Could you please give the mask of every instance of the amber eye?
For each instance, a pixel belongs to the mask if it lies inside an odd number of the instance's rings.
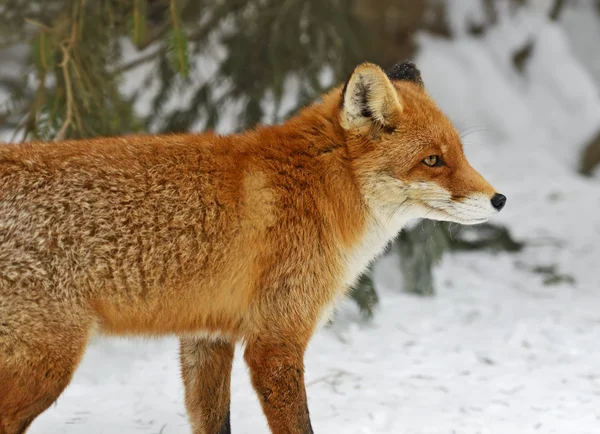
[[[422,160],[422,162],[426,165],[430,167],[436,167],[441,166],[444,164],[440,157],[436,155],[431,155]]]

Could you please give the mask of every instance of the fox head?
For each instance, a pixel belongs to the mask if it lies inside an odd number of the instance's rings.
[[[375,64],[363,63],[355,69],[342,90],[339,118],[354,169],[367,204],[377,213],[384,217],[399,218],[405,221],[411,218],[426,218],[468,224],[482,223],[502,209],[506,201],[467,161],[458,132],[425,91],[420,72],[412,63],[399,63],[386,73]]]

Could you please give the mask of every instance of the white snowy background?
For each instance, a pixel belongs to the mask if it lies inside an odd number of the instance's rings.
[[[508,226],[515,237],[528,243],[520,254],[466,253],[447,255],[435,272],[438,294],[428,299],[402,293],[396,257],[389,256],[378,262],[375,272],[381,303],[372,323],[362,322],[352,301],[342,302],[333,326],[320,330],[312,340],[306,355],[306,380],[312,421],[316,433],[494,434],[507,433],[600,434],[600,176],[585,179],[575,172],[584,143],[600,128],[600,21],[592,10],[568,8],[559,23],[549,23],[544,10],[550,2],[537,1],[514,17],[502,16],[499,24],[478,40],[461,31],[468,20],[477,16],[480,0],[451,1],[451,28],[460,35],[451,41],[420,35],[417,64],[422,70],[426,88],[466,136],[464,140],[468,159],[508,200],[505,210],[493,220]],[[179,370],[177,339],[150,340],[98,338],[91,344],[70,386],[53,406],[33,423],[30,434],[134,434],[189,434]],[[233,433],[269,432],[238,347],[233,373],[231,413]],[[516,74],[510,63],[510,54],[528,38],[536,40],[533,56],[523,74]],[[554,266],[559,273],[573,276],[575,283],[543,284],[544,276],[531,270],[539,266]],[[236,121],[232,115],[220,128],[225,130]],[[128,80],[140,84],[139,69]],[[210,76],[210,62],[200,68]]]

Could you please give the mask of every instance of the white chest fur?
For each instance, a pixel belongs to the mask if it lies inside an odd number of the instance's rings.
[[[369,264],[383,252],[388,244],[396,237],[402,228],[409,221],[401,213],[391,216],[385,212],[381,212],[371,216],[359,242],[346,254],[346,271],[344,281],[344,285],[351,286],[355,283],[357,278],[365,271]]]
[[[415,217],[412,213],[402,212],[393,213],[392,211],[382,210],[380,212],[376,212],[371,215],[359,241],[348,251],[344,252],[345,264],[345,270],[341,284],[346,288],[352,287],[360,276],[367,268],[372,261],[382,254],[386,247],[397,235],[410,219]],[[340,293],[323,311],[319,322],[319,326],[323,325],[329,320],[342,293]]]
[[[406,223],[408,219],[397,216],[390,218],[382,213],[380,215],[372,216],[359,241],[351,250],[345,253],[345,271],[342,285],[348,288],[354,285],[356,281],[374,259],[384,251],[388,243],[394,239]],[[319,327],[325,325],[330,318],[342,293],[340,293],[323,311],[319,323]]]

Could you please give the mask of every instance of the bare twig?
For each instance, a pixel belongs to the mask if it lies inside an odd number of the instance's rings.
[[[63,75],[65,81],[66,99],[66,114],[65,119],[60,129],[57,134],[55,139],[59,141],[64,140],[66,133],[72,122],[73,112],[73,101],[72,86],[69,69],[69,61],[70,57],[68,48],[64,46],[61,47],[64,57],[60,65]]]
[[[163,38],[169,29],[170,25],[169,21],[167,21],[161,25],[149,36],[141,43],[136,47],[140,50],[143,50],[162,38]]]
[[[75,42],[77,31],[77,25],[73,24],[69,41],[61,45],[61,49],[63,53],[63,58],[60,65],[65,83],[66,101],[66,115],[63,123],[54,140],[64,140],[67,132],[73,121],[74,104],[75,104],[74,100],[72,84],[69,68],[69,64],[71,60],[71,51]]]
[[[566,4],[566,0],[556,0],[553,5],[552,9],[550,10],[549,17],[552,21],[558,21],[558,20],[563,9]]]
[[[159,57],[166,52],[166,47],[162,46],[149,53],[136,59],[117,68],[114,71],[115,74],[120,74],[126,72],[152,60]]]
[[[591,175],[597,165],[600,164],[600,128],[595,136],[589,141],[582,155],[579,170],[581,174],[587,175]]]
[[[36,93],[36,95],[29,108],[26,120],[24,121],[23,128],[24,131],[22,140],[26,140],[31,132],[36,130],[36,126],[37,114],[40,106],[42,105],[45,98],[46,93],[45,80],[45,72],[38,72],[37,79],[39,84]]]
[[[37,20],[29,18],[25,17],[27,18],[24,18],[24,21],[28,23],[45,31],[51,31],[51,28]]]

